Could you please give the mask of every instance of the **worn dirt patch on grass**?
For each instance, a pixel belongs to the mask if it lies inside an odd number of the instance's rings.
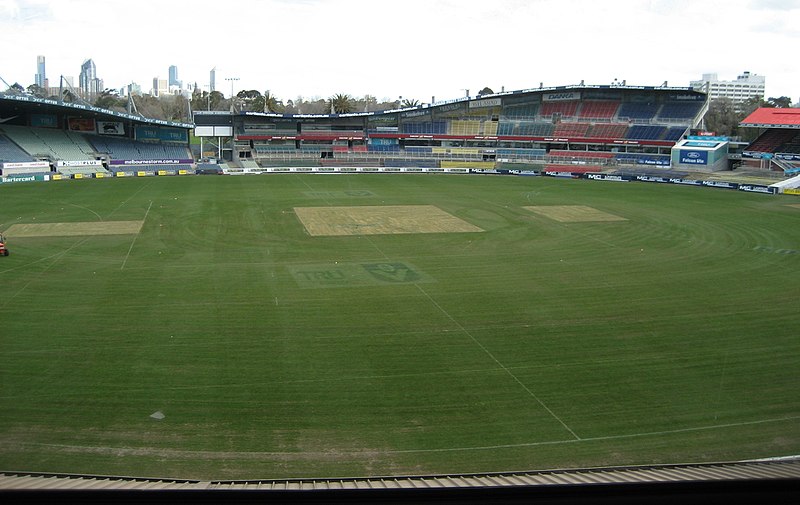
[[[800,208],[800,204],[789,204],[788,206],[796,208]]]
[[[99,221],[94,222],[52,223],[21,223],[12,225],[6,232],[7,236],[16,238],[25,237],[79,236],[96,235],[138,234],[144,221]]]
[[[392,234],[437,233],[482,232],[483,230],[432,205],[410,205],[406,206],[360,206],[338,207],[295,207],[294,211],[310,236],[336,236],[359,235]]]
[[[526,206],[525,209],[559,222],[604,222],[625,221],[628,219],[601,211],[589,206],[577,205],[553,205],[551,206]]]

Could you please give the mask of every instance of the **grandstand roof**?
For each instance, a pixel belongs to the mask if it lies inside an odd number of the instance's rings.
[[[800,108],[759,108],[741,121],[739,126],[744,127],[777,128],[796,128],[800,129]]]
[[[47,113],[51,114],[58,113],[69,113],[82,117],[90,117],[109,120],[128,120],[135,123],[159,125],[183,128],[192,128],[194,124],[148,118],[87,105],[40,98],[28,95],[20,95],[0,92],[0,116],[4,117],[11,114],[24,113]]]

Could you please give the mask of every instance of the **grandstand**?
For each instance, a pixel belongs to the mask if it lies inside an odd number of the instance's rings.
[[[739,127],[748,128],[758,128],[761,132],[757,139],[745,148],[742,154],[742,164],[746,167],[760,167],[775,171],[781,171],[787,176],[800,174],[800,109],[794,108],[783,109],[769,108],[759,108],[741,122]]]
[[[30,106],[29,97],[0,96],[0,104],[11,116],[21,108],[29,108],[1,127],[0,148],[8,172],[15,170],[57,173],[67,177],[105,173],[109,175],[144,175],[194,172],[204,154],[201,142],[199,157],[189,150],[188,131],[193,125],[198,138],[216,138],[217,158],[232,167],[251,171],[278,166],[348,166],[371,167],[460,164],[464,166],[485,168],[483,163],[502,163],[540,171],[569,166],[579,171],[625,167],[668,168],[672,148],[698,126],[707,107],[707,95],[689,88],[580,85],[496,93],[389,111],[340,114],[285,115],[276,113],[199,111],[194,114],[195,124],[168,124],[95,108],[75,110],[72,105],[50,102]],[[778,143],[788,152],[797,147],[797,139],[787,138]]]
[[[689,88],[606,86],[585,86],[581,85],[497,93],[390,111],[341,114],[296,115],[248,112],[225,117],[219,113],[195,112],[195,121],[202,133],[212,126],[221,128],[231,124],[234,135],[230,155],[225,157],[236,164],[247,158],[262,167],[317,160],[318,165],[386,166],[389,159],[483,162],[501,159],[511,163],[528,163],[539,169],[563,164],[564,153],[569,152],[568,158],[594,159],[593,166],[624,165],[659,167],[669,164],[670,149],[699,124],[707,107],[707,95]]]
[[[189,124],[150,120],[140,117],[93,107],[36,98],[24,95],[0,93],[0,116],[8,118],[0,127],[0,175],[11,180],[36,180],[47,177],[62,178],[78,178],[120,174],[125,175],[134,174],[188,171],[193,169],[194,162],[188,143]]]

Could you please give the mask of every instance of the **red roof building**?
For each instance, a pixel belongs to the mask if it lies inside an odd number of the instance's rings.
[[[800,129],[800,108],[759,108],[739,123],[739,127],[777,128],[796,128]]]

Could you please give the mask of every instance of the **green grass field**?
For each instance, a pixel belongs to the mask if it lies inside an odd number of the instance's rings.
[[[0,470],[204,479],[238,479],[433,474],[740,460],[800,454],[800,202],[798,198],[689,187],[514,177],[423,175],[268,175],[245,177],[171,177],[0,185],[0,230],[8,230],[11,255],[0,260]],[[340,207],[431,204],[483,232],[310,236],[294,212],[297,207]],[[144,221],[138,234],[13,236],[13,225]],[[524,207],[578,204],[625,220],[564,223]]]

